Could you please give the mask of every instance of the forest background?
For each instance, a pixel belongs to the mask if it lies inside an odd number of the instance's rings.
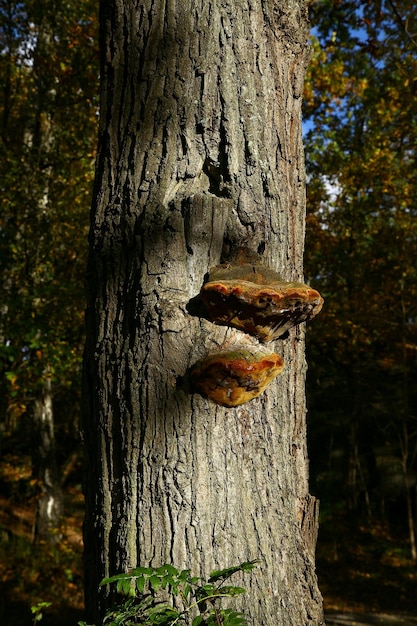
[[[325,309],[307,330],[308,379],[307,384],[311,492],[322,500],[317,565],[326,610],[416,612],[417,422],[416,418],[417,290],[417,181],[416,177],[417,109],[417,4],[409,0],[316,0],[311,4],[312,56],[304,98],[305,142],[308,187],[305,280],[325,296]],[[0,0],[0,475],[0,619],[7,616],[10,626],[30,623],[30,607],[41,601],[53,602],[45,612],[44,623],[75,624],[82,611],[82,448],[79,435],[80,379],[84,332],[84,280],[98,118],[98,4],[92,0]],[[44,513],[52,508],[54,520],[65,520],[58,526]]]

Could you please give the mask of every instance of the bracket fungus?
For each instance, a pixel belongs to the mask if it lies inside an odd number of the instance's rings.
[[[199,298],[204,304],[208,319],[217,324],[234,327],[256,337],[263,342],[277,339],[294,326],[311,319],[319,313],[323,304],[323,299],[318,291],[302,283],[283,281],[275,271],[258,263],[246,262],[235,265],[225,263],[210,270],[207,280],[200,290]]]
[[[234,407],[242,404],[260,395],[278,374],[282,372],[284,365],[283,359],[275,353],[266,354],[262,352],[254,353],[248,350],[233,350],[235,351],[222,352],[210,355],[196,363],[191,370],[191,380],[195,388],[203,395],[207,397],[217,404],[228,407]]]

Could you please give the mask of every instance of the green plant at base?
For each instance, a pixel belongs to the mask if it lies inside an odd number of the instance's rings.
[[[35,605],[31,607],[31,612],[33,615],[33,622],[34,626],[38,622],[43,618],[43,614],[42,611],[44,608],[48,608],[53,603],[49,602],[40,602]]]
[[[146,567],[137,567],[128,572],[103,579],[99,586],[116,583],[116,590],[129,598],[107,612],[102,626],[131,626],[139,624],[143,626],[173,626],[177,625],[202,626],[243,626],[247,623],[243,613],[218,607],[223,598],[230,598],[246,593],[244,588],[225,584],[227,580],[237,572],[251,572],[258,561],[249,561],[229,568],[213,571],[207,580],[192,576],[189,570],[179,570],[168,563],[158,568]],[[163,598],[163,594],[170,595],[171,599],[178,597],[182,602],[184,608],[178,609]],[[79,626],[89,626],[84,622],[79,622]]]

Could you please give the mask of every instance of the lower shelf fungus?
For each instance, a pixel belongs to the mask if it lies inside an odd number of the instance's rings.
[[[266,354],[261,352],[256,353],[246,350],[234,350],[236,351],[221,352],[210,355],[196,363],[191,370],[191,380],[197,391],[217,404],[227,407],[235,407],[255,398],[261,394],[277,375],[281,373],[284,367],[283,359],[275,353]]]
[[[262,341],[271,341],[285,334],[291,327],[313,318],[319,313],[323,305],[323,299],[318,291],[302,283],[283,281],[276,272],[260,264],[246,263],[232,265],[225,263],[210,270],[207,281],[201,289],[199,298],[204,303],[208,319],[217,324],[234,327],[256,337]]]

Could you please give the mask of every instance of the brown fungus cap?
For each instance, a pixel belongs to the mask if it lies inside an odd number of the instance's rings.
[[[238,265],[232,265],[225,263],[210,270],[207,281],[200,290],[200,298],[205,306],[208,318],[214,323],[233,327],[255,336],[262,341],[271,341],[281,336],[292,327],[312,318],[320,312],[324,300],[317,291],[302,283],[283,281],[276,272],[259,264],[245,263]]]
[[[191,370],[191,380],[196,389],[203,395],[207,397],[217,404],[228,407],[235,407],[251,400],[261,394],[277,375],[282,372],[284,365],[283,359],[277,354],[254,353],[247,350],[236,350],[228,352],[222,352],[210,355],[196,363]]]

